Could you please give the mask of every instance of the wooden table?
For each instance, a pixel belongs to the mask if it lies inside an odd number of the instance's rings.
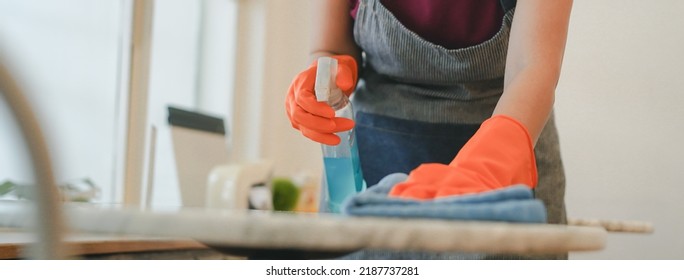
[[[210,248],[201,243],[191,239],[180,239],[158,238],[135,236],[127,236],[104,234],[73,234],[68,236],[66,242],[74,255],[86,256],[91,255],[132,254],[138,253],[189,250],[209,250]],[[29,232],[21,231],[11,228],[0,228],[0,259],[18,259],[23,257],[22,250],[29,244],[35,241],[35,237]]]

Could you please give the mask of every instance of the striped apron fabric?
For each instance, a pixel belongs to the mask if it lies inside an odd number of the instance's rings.
[[[359,83],[352,100],[356,113],[356,130],[364,178],[369,186],[374,185],[386,175],[399,172],[408,173],[422,163],[433,162],[448,164],[479,127],[482,122],[491,116],[503,90],[506,57],[511,26],[514,14],[515,1],[501,1],[505,14],[501,28],[491,39],[477,45],[459,49],[447,49],[424,39],[403,25],[377,0],[361,0],[353,31],[356,42],[363,50],[363,59]],[[534,196],[545,203],[549,223],[566,224],[564,198],[565,178],[561,159],[557,132],[552,115],[540,136],[535,148],[539,179]],[[439,254],[424,252],[395,252],[366,250],[352,254],[346,258],[412,259],[451,259],[492,258],[485,254]],[[541,258],[567,258],[567,255],[555,256],[541,256]]]

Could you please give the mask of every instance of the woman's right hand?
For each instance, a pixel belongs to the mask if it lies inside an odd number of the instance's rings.
[[[336,145],[340,143],[340,139],[334,133],[350,130],[355,126],[353,120],[335,117],[335,112],[326,102],[317,102],[314,89],[317,69],[317,61],[314,61],[311,66],[297,75],[294,79],[289,88],[285,104],[287,113],[293,128],[297,129],[306,137],[320,143],[328,145]],[[357,65],[355,59],[348,55],[337,55],[331,57],[338,60],[338,70],[336,84],[347,96],[351,95],[355,88],[358,76],[357,71]]]

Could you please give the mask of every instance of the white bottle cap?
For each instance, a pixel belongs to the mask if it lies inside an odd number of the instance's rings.
[[[314,90],[316,95],[317,101],[322,102],[328,102],[328,101],[333,90],[336,89],[337,60],[333,58],[329,57],[319,57],[317,64],[317,70]]]

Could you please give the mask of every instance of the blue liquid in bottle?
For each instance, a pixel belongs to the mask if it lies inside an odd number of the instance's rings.
[[[351,157],[324,157],[324,162],[328,194],[328,211],[339,214],[341,205],[344,201],[355,194],[364,190],[365,188],[359,160],[358,149],[352,145]],[[354,144],[355,140],[351,139],[350,143]]]
[[[359,158],[359,154],[355,136],[355,129],[336,133],[341,142],[336,146],[322,145],[324,166],[326,175],[321,197],[321,210],[340,214],[342,203],[348,198],[365,189]],[[318,68],[315,87],[317,100],[328,103],[335,111],[336,117],[355,119],[351,103],[343,93],[335,86],[337,67],[337,60],[327,57],[323,57],[318,59]]]

